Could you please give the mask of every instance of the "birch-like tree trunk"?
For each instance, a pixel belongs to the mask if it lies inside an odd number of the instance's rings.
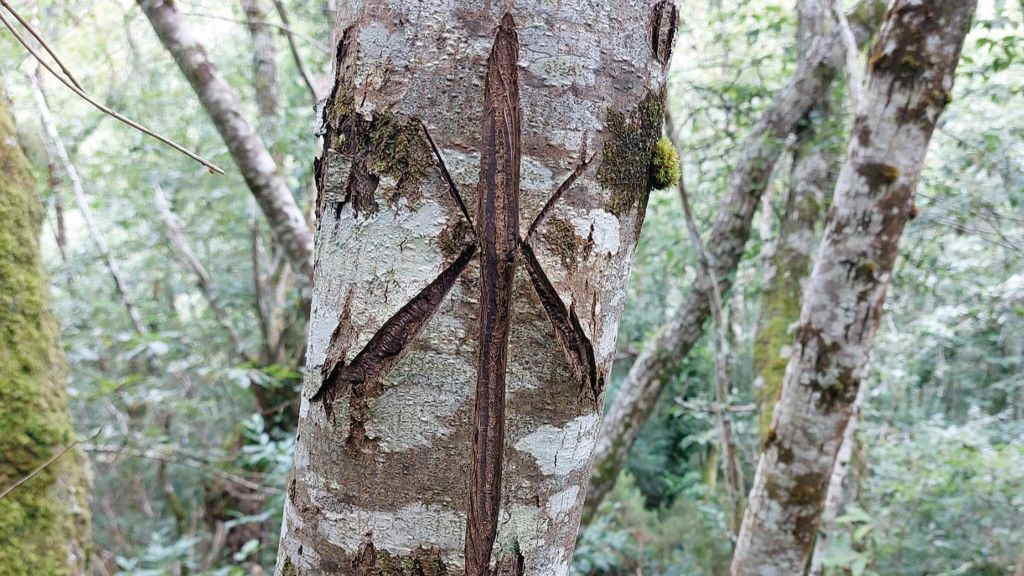
[[[302,213],[284,180],[278,172],[276,164],[263,141],[241,114],[240,102],[235,92],[221,76],[208,56],[205,48],[183,21],[175,3],[170,0],[137,0],[163,45],[170,53],[189,82],[226,145],[234,161],[267,220],[275,240],[288,254],[290,263],[296,271],[306,277],[311,277],[313,239]]]
[[[796,131],[800,123],[827,92],[841,54],[838,32],[824,37],[817,37],[799,63],[792,79],[776,96],[744,142],[728,186],[728,192],[720,201],[716,219],[706,244],[721,293],[727,293],[750,234],[753,216],[788,137]],[[584,523],[591,518],[606,494],[610,491],[643,423],[647,420],[679,360],[687,355],[703,333],[704,326],[711,313],[712,290],[706,276],[701,275],[671,318],[645,346],[636,359],[609,408],[594,455],[593,475],[589,486]],[[868,28],[867,9],[877,4],[874,0],[860,3],[852,16],[856,26],[865,32]]]
[[[871,345],[881,317],[885,297],[903,228],[914,212],[914,194],[932,132],[949,99],[962,46],[977,3],[969,0],[895,0],[890,6],[880,37],[870,56],[868,80],[859,103],[846,162],[839,177],[828,223],[804,296],[800,320],[772,430],[762,454],[732,566],[733,575],[783,576],[805,573],[809,564],[831,473],[865,369]]]
[[[305,382],[293,476],[289,483],[277,574],[409,574],[561,576],[569,571],[593,446],[598,432],[603,381],[610,368],[628,275],[650,188],[653,151],[662,131],[665,79],[678,14],[669,0],[618,0],[581,6],[530,0],[507,5],[430,1],[418,4],[363,0],[339,5],[334,89],[324,108],[324,150],[316,164],[319,189],[316,269]]]
[[[57,340],[57,326],[47,311],[48,283],[42,269],[39,238],[44,213],[26,159],[18,146],[13,120],[8,111],[6,96],[0,91],[0,212],[0,431],[0,544],[0,575],[20,576],[85,574],[90,544],[89,480],[87,463],[77,449],[66,450],[75,440],[68,411],[64,380],[63,354]]]

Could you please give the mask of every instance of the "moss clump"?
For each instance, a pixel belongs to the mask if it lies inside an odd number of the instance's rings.
[[[0,373],[0,483],[0,487],[7,487],[36,469],[72,438],[62,380],[62,360],[56,343],[56,329],[46,310],[47,283],[42,272],[38,237],[42,212],[25,157],[17,145],[13,122],[0,96],[0,188]],[[81,501],[85,493],[83,482],[81,462],[70,453],[0,500],[0,573],[5,576],[69,574],[69,555],[82,562],[89,518]],[[77,525],[75,513],[86,520]]]
[[[666,189],[678,184],[681,177],[681,165],[679,156],[671,141],[666,137],[661,137],[655,146],[650,167],[652,188],[659,189]]]
[[[897,181],[900,177],[900,173],[899,169],[892,165],[880,163],[867,163],[860,166],[857,171],[867,182],[872,189],[880,188],[891,184]]]
[[[603,186],[612,190],[612,196],[609,203],[609,211],[620,216],[628,212],[639,204],[644,204],[651,187],[651,165],[656,146],[661,134],[664,115],[663,96],[649,92],[632,110],[625,112],[610,110],[607,117],[607,133],[602,152],[601,164],[597,173],[598,180]]]
[[[373,173],[394,178],[399,181],[400,189],[405,185],[414,185],[427,175],[434,165],[433,153],[425,137],[422,126],[416,119],[401,120],[391,112],[378,112],[370,125],[370,155],[368,167]]]

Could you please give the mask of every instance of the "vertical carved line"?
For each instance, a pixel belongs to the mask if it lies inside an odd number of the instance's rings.
[[[506,13],[499,26],[488,61],[484,92],[481,144],[481,161],[477,208],[481,271],[476,393],[474,404],[474,428],[465,550],[466,576],[487,576],[498,523],[504,441],[505,393],[510,311],[519,235],[520,126],[521,122],[517,66],[518,56],[518,38],[513,17]]]
[[[661,0],[654,7],[652,16],[651,39],[651,46],[653,55],[663,66],[668,64],[670,60],[676,31],[678,23],[678,12],[673,0]]]

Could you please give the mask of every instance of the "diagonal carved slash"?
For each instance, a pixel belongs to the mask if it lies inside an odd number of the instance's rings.
[[[588,392],[596,403],[603,387],[603,374],[598,370],[592,345],[584,331],[573,306],[566,308],[535,254],[530,241],[557,202],[591,164],[584,147],[582,163],[561,184],[531,224],[525,237],[519,237],[519,208],[521,152],[521,115],[517,64],[519,44],[514,19],[507,13],[499,25],[488,61],[484,93],[476,224],[427,128],[422,126],[453,202],[474,231],[474,239],[440,275],[387,320],[349,364],[345,364],[349,302],[343,307],[342,318],[331,340],[322,369],[322,383],[310,401],[322,402],[329,420],[337,397],[349,391],[349,433],[345,444],[357,454],[371,445],[364,428],[369,418],[368,400],[381,394],[384,378],[405,354],[410,344],[423,330],[474,256],[479,255],[480,285],[476,387],[473,413],[474,427],[465,549],[466,576],[489,576],[491,554],[496,535],[500,502],[505,423],[505,399],[510,315],[517,260],[521,256],[533,286],[581,391]]]

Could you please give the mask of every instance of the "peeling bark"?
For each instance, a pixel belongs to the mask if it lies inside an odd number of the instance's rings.
[[[750,234],[753,216],[784,147],[784,142],[827,90],[831,79],[835,74],[839,44],[838,33],[815,39],[787,86],[777,93],[773,101],[742,145],[741,153],[728,185],[728,194],[720,201],[716,219],[707,242],[709,257],[723,294],[727,293]],[[711,313],[712,289],[706,277],[700,277],[672,317],[645,346],[635,361],[608,411],[594,455],[594,473],[591,479],[583,521],[588,522],[605,496],[610,491],[640,428],[652,411],[673,367],[686,356],[703,333],[703,328]],[[860,30],[868,30],[868,25],[859,25]],[[864,9],[861,3],[856,13]]]
[[[304,218],[284,180],[278,173],[276,164],[263,141],[248,122],[241,116],[239,100],[234,90],[223,79],[209,58],[206,49],[183,21],[174,3],[169,0],[137,0],[163,45],[170,53],[189,82],[224,141],[234,161],[267,220],[275,240],[286,252],[295,271],[308,278],[312,273],[313,238]]]
[[[601,383],[610,366],[628,271],[650,185],[649,166],[661,127],[669,33],[654,34],[656,14],[674,23],[674,8],[664,2],[614,2],[585,13],[540,2],[520,3],[512,12],[435,3],[415,8],[368,0],[344,6],[338,20],[334,89],[324,108],[324,149],[316,164],[318,187],[317,254],[305,392],[277,568],[278,575],[334,573],[367,574],[565,575],[569,570],[591,450],[598,429]],[[603,160],[595,170],[589,162],[591,146]],[[581,265],[570,269],[560,266],[566,254]],[[608,150],[625,150],[626,158],[610,157]],[[636,78],[634,83],[610,82],[617,77]]]
[[[732,575],[793,575],[808,571],[829,480],[864,372],[873,339],[878,327],[902,229],[914,211],[914,193],[934,126],[949,99],[963,41],[969,29],[977,2],[958,0],[897,0],[891,4],[880,37],[871,54],[867,83],[858,110],[846,161],[837,184],[827,226],[804,297],[796,339],[769,438],[763,451],[732,565]]]

